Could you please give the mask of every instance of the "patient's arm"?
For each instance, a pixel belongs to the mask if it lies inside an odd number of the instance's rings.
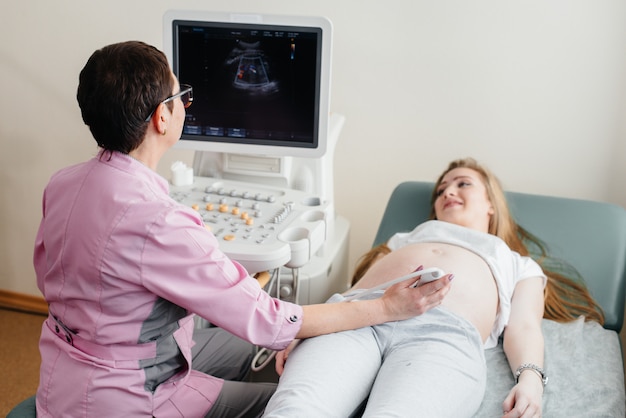
[[[276,353],[275,362],[275,369],[278,375],[281,376],[284,370],[284,366],[288,358],[289,354],[302,340],[296,339],[285,349]]]
[[[511,303],[511,315],[505,330],[503,348],[513,373],[521,364],[530,363],[543,368],[544,352],[544,342],[541,325],[544,309],[543,278],[538,277],[522,280],[516,285]],[[541,416],[543,384],[539,375],[529,370],[522,373],[519,378],[519,382],[513,388],[503,403],[503,408],[506,417],[533,416]]]
[[[351,285],[353,285],[357,283],[369,269],[374,263],[378,261],[383,257],[391,252],[391,249],[387,245],[383,243],[373,248],[361,257],[353,275]]]

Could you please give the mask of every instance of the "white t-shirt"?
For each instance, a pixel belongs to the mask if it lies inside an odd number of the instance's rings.
[[[387,244],[391,250],[396,250],[407,245],[415,243],[438,242],[458,246],[473,252],[482,258],[490,268],[497,285],[499,297],[499,307],[494,326],[485,344],[485,348],[491,348],[497,345],[498,338],[503,331],[510,317],[511,299],[516,285],[519,281],[533,277],[542,277],[545,285],[547,279],[540,266],[531,257],[523,256],[511,250],[502,239],[494,235],[478,231],[447,222],[432,220],[419,225],[413,231],[406,233],[398,233],[391,237]]]

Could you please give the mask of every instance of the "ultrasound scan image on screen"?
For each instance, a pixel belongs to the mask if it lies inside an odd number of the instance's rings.
[[[182,140],[208,142],[215,144],[268,145],[275,147],[317,149],[320,140],[320,106],[322,67],[322,46],[323,29],[317,27],[180,20],[172,20],[172,53],[173,69],[180,82],[194,87],[194,105],[188,108]]]

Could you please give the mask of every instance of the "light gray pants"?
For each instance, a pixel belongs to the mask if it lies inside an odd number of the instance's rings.
[[[440,307],[412,319],[312,338],[302,342],[290,355],[276,391],[266,408],[264,417],[334,417],[343,418],[354,416],[363,402],[368,401],[362,417],[438,417],[471,417],[480,406],[484,393],[486,381],[486,368],[482,339],[473,324]]]

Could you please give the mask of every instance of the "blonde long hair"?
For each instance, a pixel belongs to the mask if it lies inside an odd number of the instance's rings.
[[[593,320],[603,324],[604,316],[601,308],[592,297],[578,274],[572,266],[561,264],[559,271],[549,266],[551,260],[548,254],[546,245],[515,222],[509,209],[504,192],[499,181],[495,175],[472,158],[467,158],[452,161],[438,179],[432,193],[430,218],[435,220],[434,202],[436,198],[436,191],[444,176],[450,171],[457,168],[468,168],[477,172],[485,185],[488,197],[494,209],[494,213],[491,218],[488,232],[502,239],[513,250],[524,256],[531,256],[540,264],[548,279],[544,292],[544,301],[545,305],[544,318],[562,322],[572,321],[582,315],[588,320]],[[353,283],[356,283],[376,260],[391,251],[385,244],[381,244],[362,256],[353,276]],[[532,255],[529,246],[535,250]]]

